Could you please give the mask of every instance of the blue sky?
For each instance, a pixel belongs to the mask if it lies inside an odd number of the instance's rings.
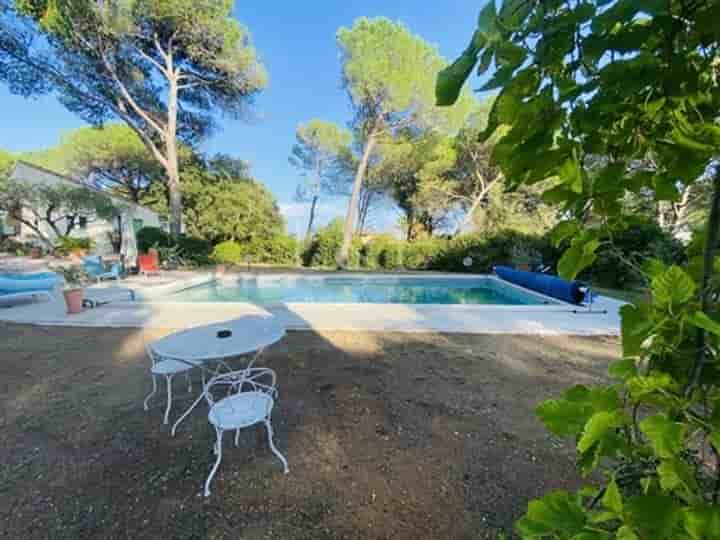
[[[347,99],[340,85],[340,67],[335,35],[338,27],[351,25],[354,19],[361,16],[383,16],[403,22],[414,32],[436,46],[445,57],[452,58],[463,50],[475,26],[477,15],[484,1],[448,0],[441,2],[410,0],[367,0],[363,1],[319,0],[286,2],[237,2],[236,16],[251,32],[254,44],[270,75],[270,85],[259,97],[255,106],[257,119],[251,123],[220,119],[221,130],[202,145],[206,151],[228,153],[250,161],[254,177],[266,184],[279,200],[291,232],[300,232],[306,217],[306,209],[291,199],[301,177],[287,162],[297,124],[318,117],[344,124],[352,118]],[[0,147],[13,152],[35,150],[56,144],[62,132],[81,126],[82,122],[51,97],[29,100],[11,94],[0,84]],[[345,200],[326,200],[321,207],[321,220],[325,221],[344,212]],[[388,225],[385,219],[378,227]]]

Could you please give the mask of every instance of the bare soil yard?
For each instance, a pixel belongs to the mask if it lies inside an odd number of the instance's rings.
[[[19,539],[342,539],[489,539],[524,513],[528,500],[550,489],[577,486],[572,443],[551,438],[534,416],[534,405],[575,383],[593,384],[619,352],[617,339],[336,332],[331,333],[293,332],[265,353],[260,363],[278,371],[280,398],[273,417],[277,445],[289,460],[290,474],[286,476],[268,448],[262,428],[244,430],[237,449],[227,434],[224,456],[209,499],[201,498],[201,487],[213,460],[206,408],[198,407],[173,439],[161,423],[165,392],[159,393],[150,412],[143,412],[142,400],[151,387],[143,344],[169,332],[119,329],[43,328],[0,324],[0,538]],[[190,403],[186,388],[178,378],[174,418]]]

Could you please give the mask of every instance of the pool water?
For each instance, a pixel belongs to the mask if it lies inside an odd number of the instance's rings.
[[[253,278],[226,278],[169,295],[164,299],[179,302],[249,302],[261,305],[268,305],[288,303],[359,303],[382,304],[444,304],[525,305],[557,304],[556,302],[490,277],[464,278],[429,277],[424,278],[356,277],[261,276]]]

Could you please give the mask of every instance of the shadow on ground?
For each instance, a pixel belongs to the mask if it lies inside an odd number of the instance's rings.
[[[143,343],[169,332],[124,329],[50,328],[0,324],[0,458],[1,538],[317,539],[342,538],[360,539],[491,538],[522,514],[529,499],[551,489],[577,485],[571,444],[549,437],[532,413],[537,401],[556,394],[570,384],[595,382],[618,352],[616,340],[597,338],[542,338],[530,336],[488,336],[335,332],[293,332],[265,353],[262,362],[278,371],[281,395],[274,418],[277,445],[290,461],[291,473],[285,477],[260,428],[245,430],[236,449],[227,436],[223,461],[209,499],[198,496],[212,461],[211,436],[204,409],[199,408],[172,439],[162,421],[163,393],[148,414],[142,410],[142,400],[150,387]],[[175,418],[190,399],[179,379],[176,389],[185,397],[174,409]]]

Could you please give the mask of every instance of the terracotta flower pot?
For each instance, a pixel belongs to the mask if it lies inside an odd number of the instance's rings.
[[[215,274],[218,276],[222,276],[226,273],[226,269],[225,265],[217,265],[215,268]]]
[[[80,313],[83,309],[83,291],[80,287],[76,289],[68,289],[63,292],[66,304],[68,314],[75,314]]]
[[[37,247],[33,247],[30,251],[30,257],[33,259],[38,259],[42,258],[42,251],[41,249]]]

